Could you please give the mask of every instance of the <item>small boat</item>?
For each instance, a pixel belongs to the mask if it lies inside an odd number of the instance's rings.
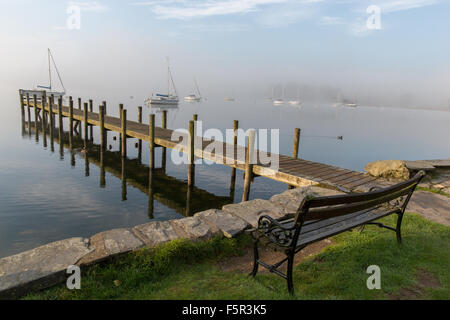
[[[146,99],[145,102],[148,105],[178,105],[179,101],[178,96],[175,85],[172,76],[170,69],[169,62],[167,59],[168,81],[168,92],[167,94],[163,94],[157,93],[150,98]],[[171,92],[171,88],[173,89],[173,93]]]
[[[297,100],[292,100],[288,101],[289,104],[294,105],[300,105],[300,88],[298,88],[297,93]]]
[[[229,101],[230,102],[235,101],[235,98],[229,97],[225,98],[224,97],[224,101]]]
[[[39,92],[43,91],[39,89],[44,89],[46,96],[48,97],[52,95],[55,97],[62,97],[66,94],[66,90],[64,86],[58,69],[55,62],[52,54],[49,48],[48,49],[48,68],[49,80],[49,84],[48,86],[38,85],[35,91]],[[55,69],[60,83],[63,89],[63,91],[54,91],[52,88],[52,75],[51,68],[52,62]],[[40,99],[40,97],[42,95],[38,95]]]
[[[194,79],[194,92],[197,92],[195,93],[184,97],[184,100],[190,102],[197,102],[202,100],[201,94],[197,83],[196,79]]]
[[[284,86],[282,89],[282,98],[278,99],[274,99],[273,102],[274,105],[283,105],[284,103]]]

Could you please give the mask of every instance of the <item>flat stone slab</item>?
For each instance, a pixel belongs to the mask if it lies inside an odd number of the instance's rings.
[[[450,198],[446,196],[424,191],[415,191],[406,209],[407,212],[413,212],[418,213],[422,215],[426,218],[431,220],[445,225],[450,226]]]
[[[89,240],[81,237],[77,237],[54,242],[28,251],[0,259],[0,297],[13,297],[27,292],[34,289],[45,288],[58,283],[64,279],[67,268],[72,265],[75,265],[79,260],[92,251],[89,247]]]
[[[185,238],[193,240],[205,240],[209,239],[213,236],[219,234],[219,230],[212,230],[208,224],[204,222],[200,219],[196,217],[188,217],[183,219],[171,220],[170,222],[172,226],[177,233],[181,238]]]
[[[222,232],[225,237],[231,238],[235,237],[244,231],[249,225],[247,222],[240,218],[232,215],[228,213],[221,210],[213,209],[203,211],[195,214],[194,217],[196,217],[208,224],[214,233],[218,231]]]
[[[222,210],[225,212],[238,217],[244,220],[252,226],[257,228],[258,224],[258,220],[260,216],[265,215],[271,216],[272,218],[279,219],[285,217],[285,210],[273,203],[267,200],[258,199],[254,199],[246,202],[242,202],[237,204],[231,204],[223,206]]]
[[[415,161],[405,161],[405,164],[408,169],[414,171],[418,171],[422,170],[427,171],[432,171],[436,169],[436,166],[431,163],[430,161],[417,160]]]
[[[284,210],[284,213],[296,213],[296,212],[304,198],[309,195],[316,196],[316,197],[323,196],[329,196],[343,194],[343,192],[333,190],[314,186],[307,187],[301,187],[293,189],[287,190],[281,194],[275,195],[270,198],[270,202]]]
[[[180,238],[180,237],[172,226],[169,221],[155,221],[137,226],[132,229],[132,230],[146,245],[150,246],[154,246],[173,240]]]
[[[95,236],[102,237],[104,244],[104,249],[109,256],[114,255],[131,251],[140,247],[145,244],[135,236],[129,229],[124,228],[120,228],[102,232]]]

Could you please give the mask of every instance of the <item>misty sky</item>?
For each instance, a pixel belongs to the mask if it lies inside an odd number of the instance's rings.
[[[449,104],[450,70],[450,1],[422,0],[206,0],[127,1],[123,0],[72,2],[56,0],[0,0],[0,81],[3,87],[28,88],[47,82],[46,69],[46,48],[51,48],[69,94],[81,92],[102,92],[104,96],[111,94],[136,95],[148,95],[157,90],[166,90],[165,58],[169,56],[179,95],[189,94],[195,76],[206,95],[228,95],[232,92],[269,95],[272,85],[292,83],[340,87],[349,95],[395,97],[409,95],[416,103],[445,107]],[[367,30],[366,22],[370,15],[366,11],[371,4],[381,8],[381,30]],[[67,8],[74,5],[81,7],[81,29],[72,30],[67,29]]]

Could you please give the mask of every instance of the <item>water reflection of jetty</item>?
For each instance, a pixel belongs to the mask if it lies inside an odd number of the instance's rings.
[[[153,219],[154,200],[174,210],[178,213],[189,217],[193,213],[213,208],[220,208],[226,204],[232,203],[234,198],[234,189],[230,189],[230,197],[218,196],[194,186],[189,189],[188,184],[166,174],[165,167],[154,169],[152,173],[148,166],[142,165],[142,143],[137,143],[138,155],[135,159],[122,158],[120,151],[109,151],[94,143],[92,132],[89,136],[87,148],[84,147],[84,141],[78,133],[73,136],[72,145],[69,144],[69,133],[52,127],[48,124],[43,125],[41,121],[35,122],[28,121],[23,123],[22,132],[24,136],[35,137],[36,142],[42,141],[44,148],[50,147],[50,151],[55,152],[55,142],[59,147],[60,159],[64,158],[66,151],[70,156],[71,166],[76,166],[77,155],[84,158],[85,172],[86,177],[90,175],[90,165],[92,164],[100,168],[100,188],[106,188],[106,172],[121,180],[122,186],[122,201],[127,200],[127,185],[149,195],[148,210],[149,217]]]

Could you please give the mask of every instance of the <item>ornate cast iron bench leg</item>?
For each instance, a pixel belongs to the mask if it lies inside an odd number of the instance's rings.
[[[258,244],[258,239],[255,239],[254,241],[254,245],[253,250],[254,252],[253,257],[254,255],[253,265],[253,269],[251,273],[249,275],[253,277],[255,277],[258,271],[259,264],[258,261],[259,257]]]

